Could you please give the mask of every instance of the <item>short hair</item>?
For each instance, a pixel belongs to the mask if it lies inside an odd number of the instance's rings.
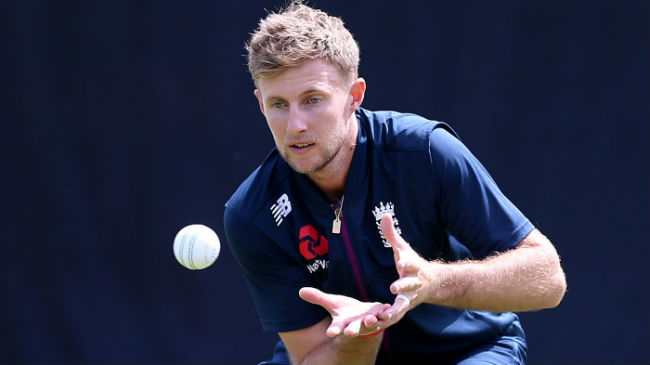
[[[266,18],[260,20],[258,28],[252,33],[249,41],[246,45],[249,71],[256,85],[259,78],[272,77],[289,68],[299,66],[305,61],[319,59],[325,59],[337,66],[341,74],[346,81],[354,80],[358,76],[359,54],[359,48],[351,33],[345,27],[343,21],[320,10],[309,7],[300,0],[294,0],[286,7],[277,13],[269,13]]]

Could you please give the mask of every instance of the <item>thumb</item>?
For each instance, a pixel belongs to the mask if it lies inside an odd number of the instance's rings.
[[[299,296],[304,300],[310,303],[321,306],[329,312],[333,317],[336,306],[336,295],[326,293],[312,287],[304,287],[299,290]],[[337,336],[343,332],[344,326],[340,323],[331,323],[326,332],[327,336],[332,337]]]
[[[336,304],[334,299],[334,295],[323,292],[321,290],[311,287],[304,287],[299,290],[299,296],[304,300],[310,303],[321,306],[331,312],[332,309],[334,308]]]

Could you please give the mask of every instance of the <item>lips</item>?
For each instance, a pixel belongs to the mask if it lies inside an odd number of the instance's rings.
[[[308,143],[297,143],[299,144],[295,144],[291,145],[292,148],[296,148],[300,149],[308,147],[314,144]]]
[[[305,153],[312,148],[315,144],[313,143],[301,142],[303,143],[296,143],[289,145],[289,148],[293,151],[297,153]]]

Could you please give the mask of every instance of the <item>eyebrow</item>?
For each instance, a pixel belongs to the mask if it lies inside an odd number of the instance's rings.
[[[312,88],[302,92],[299,96],[299,98],[305,96],[309,94],[318,93],[330,93],[324,89],[320,89]],[[265,97],[265,101],[284,100],[286,99],[280,96],[272,95],[266,98]]]

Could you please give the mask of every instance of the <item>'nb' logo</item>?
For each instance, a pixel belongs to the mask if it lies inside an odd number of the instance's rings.
[[[278,227],[281,224],[283,220],[292,210],[291,203],[288,198],[287,194],[283,194],[279,199],[277,199],[276,203],[272,205],[270,209]]]

